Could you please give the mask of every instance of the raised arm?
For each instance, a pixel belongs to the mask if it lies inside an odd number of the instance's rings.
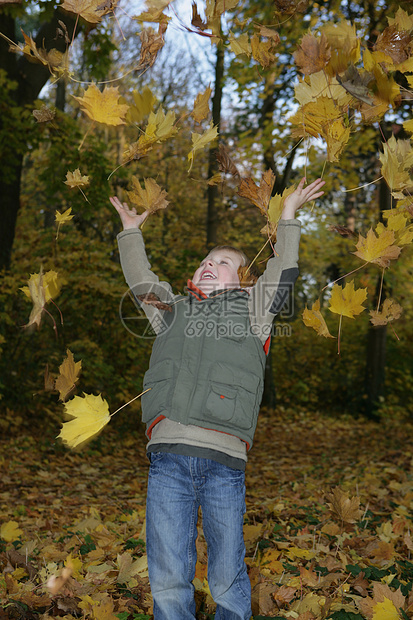
[[[162,318],[165,311],[143,301],[145,297],[153,300],[153,294],[162,302],[170,304],[175,297],[169,283],[159,280],[158,276],[152,272],[146,253],[142,233],[140,228],[149,214],[148,210],[139,215],[135,209],[130,209],[127,203],[123,203],[116,197],[111,197],[110,202],[118,213],[123,225],[123,231],[117,237],[121,265],[125,279],[136,301],[143,309],[155,332],[159,332],[159,327],[162,323]]]
[[[324,193],[321,189],[326,182],[318,179],[305,188],[305,178],[303,178],[294,192],[286,198],[282,214],[277,231],[277,239],[274,249],[274,256],[268,260],[265,272],[259,279],[251,291],[249,306],[251,321],[257,334],[264,343],[270,334],[271,326],[274,318],[280,311],[292,294],[292,288],[298,275],[298,255],[301,230],[301,222],[295,218],[297,210],[306,203],[322,196]]]

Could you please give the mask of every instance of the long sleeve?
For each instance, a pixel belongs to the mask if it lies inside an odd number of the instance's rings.
[[[156,333],[159,331],[159,326],[162,322],[162,318],[164,311],[146,303],[141,303],[137,297],[151,293],[157,296],[159,300],[168,304],[172,303],[175,298],[169,283],[159,280],[158,276],[152,272],[151,267],[146,254],[142,233],[138,227],[120,232],[117,237],[120,256],[120,261],[125,279],[136,301],[142,308]]]
[[[264,344],[270,334],[271,326],[276,314],[278,314],[292,293],[292,288],[298,275],[298,255],[301,230],[301,224],[298,219],[281,220],[278,226],[277,235],[277,241],[275,247],[275,256],[268,261],[265,271],[251,290],[249,302],[249,311],[254,332]]]

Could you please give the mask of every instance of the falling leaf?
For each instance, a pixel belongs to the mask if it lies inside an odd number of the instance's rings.
[[[158,309],[170,312],[172,312],[172,307],[167,302],[162,302],[156,294],[152,293],[145,293],[147,294],[138,295],[137,298],[140,301],[148,305],[150,305]]]
[[[112,126],[116,126],[125,124],[125,117],[129,106],[126,104],[118,104],[119,96],[118,87],[105,87],[103,91],[100,91],[95,84],[91,84],[82,97],[73,96],[80,104],[83,110],[93,121]]]
[[[344,73],[350,64],[356,64],[360,58],[360,39],[357,35],[355,25],[342,21],[338,23],[327,22],[321,29],[322,34],[326,37],[330,50],[330,59],[326,66],[326,72],[330,75],[335,75]]]
[[[44,123],[49,122],[54,119],[56,114],[55,110],[52,110],[45,105],[43,104],[39,111],[37,108],[32,113],[38,123]]]
[[[236,177],[240,176],[239,172],[231,157],[230,157],[228,149],[223,145],[225,144],[220,143],[218,151],[216,155],[217,160],[219,165],[219,169],[222,173],[229,174]]]
[[[384,177],[391,190],[402,190],[413,186],[413,179],[409,172],[413,167],[413,149],[410,140],[398,140],[392,135],[387,142],[383,144],[383,153],[379,153],[379,158],[382,164],[381,173]]]
[[[71,207],[62,213],[58,211],[55,212],[55,220],[59,225],[59,226],[70,221],[75,216],[71,214],[72,207],[71,209]],[[69,178],[67,177],[68,181],[65,182],[70,185],[72,187],[76,186],[72,185],[73,181],[68,182]],[[83,179],[86,178],[88,179],[88,177],[82,177]],[[67,174],[73,174],[69,172],[68,172]]]
[[[66,180],[64,183],[68,185],[71,188],[79,187],[80,188],[89,185],[89,176],[82,175],[79,168],[78,168],[72,172],[68,171],[66,175]],[[70,210],[67,210],[63,215],[59,214],[60,217],[62,217]],[[58,221],[57,216],[56,217],[56,221]],[[73,217],[71,215],[70,219]],[[58,213],[60,212],[55,212]]]
[[[385,325],[394,320],[396,320],[401,317],[402,311],[402,307],[396,302],[392,298],[387,298],[383,303],[381,311],[370,311],[371,318],[370,321],[375,326],[381,325]]]
[[[240,283],[241,288],[253,286],[256,282],[258,278],[255,274],[251,273],[251,269],[247,266],[240,266],[237,271]]]
[[[251,177],[242,178],[237,192],[239,196],[244,197],[251,201],[254,205],[258,207],[263,215],[267,216],[269,203],[271,198],[271,195],[275,180],[275,176],[271,169],[268,169],[263,175],[258,187]]]
[[[199,30],[203,31],[207,29],[208,28],[208,24],[203,21],[198,11],[195,1],[193,1],[192,4],[192,17],[191,22],[192,26],[193,26]]]
[[[192,133],[192,148],[188,155],[188,159],[190,162],[189,172],[191,169],[194,161],[195,153],[200,150],[205,148],[205,146],[217,138],[218,134],[218,127],[211,124],[210,128],[206,130],[203,134]]]
[[[26,327],[33,325],[40,327],[41,319],[46,303],[55,298],[59,293],[64,280],[58,278],[58,273],[52,270],[45,273],[43,273],[42,268],[38,274],[31,274],[28,285],[20,289],[33,302],[33,307]]]
[[[323,70],[305,77],[304,79],[300,79],[299,83],[295,87],[295,96],[298,102],[303,105],[312,102],[316,102],[319,97],[324,96],[331,99],[336,106],[347,106],[351,100],[351,96],[339,82],[337,78],[330,78]]]
[[[231,31],[229,37],[230,48],[233,53],[237,56],[243,54],[250,57],[252,53],[251,44],[247,33],[244,33],[236,37]]]
[[[395,236],[393,230],[384,229],[380,234],[376,235],[372,229],[370,228],[365,239],[360,233],[357,245],[357,251],[353,253],[364,261],[377,264],[380,266],[385,268],[389,266],[391,260],[397,259],[401,250],[397,245],[394,245]]]
[[[130,145],[124,154],[125,160],[139,159],[147,154],[153,148],[154,144],[163,142],[172,137],[179,131],[174,127],[175,119],[175,112],[169,111],[165,114],[161,106],[156,113],[150,112],[147,126],[143,135],[141,135],[138,141]]]
[[[108,405],[106,400],[102,399],[101,395],[84,394],[84,397],[76,396],[65,404],[65,414],[72,419],[62,424],[62,428],[58,436],[71,448],[75,448],[94,436],[110,421],[110,417]]]
[[[323,34],[318,38],[311,34],[306,34],[302,39],[297,51],[296,50],[293,54],[294,59],[301,72],[305,75],[309,75],[323,70],[330,59],[331,55],[331,51],[326,36]]]
[[[251,38],[251,50],[253,58],[264,68],[270,67],[275,61],[275,55],[273,52],[275,45],[273,38],[265,41],[260,38],[256,33]]]
[[[223,182],[223,179],[221,173],[218,173],[207,179],[207,185],[211,186],[215,186]]]
[[[372,73],[365,71],[361,71],[352,64],[350,64],[343,75],[337,77],[337,79],[344,89],[354,97],[368,105],[373,105],[374,103],[371,92],[368,86],[375,77]]]
[[[366,48],[363,53],[364,69],[374,74],[375,82],[374,87],[378,98],[385,103],[394,105],[396,100],[400,95],[400,87],[392,76],[388,76],[381,66],[380,61],[380,52],[371,52]]]
[[[157,99],[148,86],[144,86],[141,92],[134,90],[132,93],[134,103],[130,105],[125,119],[130,123],[140,123],[152,111]]]
[[[360,497],[354,497],[350,498],[348,493],[341,490],[340,487],[335,487],[330,494],[327,495],[327,504],[333,516],[345,523],[351,524],[357,522],[362,516],[362,512],[360,509]]]
[[[139,64],[139,68],[148,68],[153,66],[159,52],[163,47],[165,43],[164,34],[166,27],[166,23],[162,22],[159,26],[158,33],[151,27],[143,29],[139,36],[141,40],[141,46]]]
[[[88,22],[92,24],[96,24],[100,22],[102,18],[108,11],[106,8],[102,9],[100,8],[102,4],[102,0],[64,0],[61,6],[65,10],[79,15]]]
[[[366,308],[361,304],[367,299],[367,288],[354,289],[354,282],[353,280],[346,284],[344,288],[337,284],[334,284],[331,293],[329,310],[334,313],[352,318],[362,312]]]
[[[82,365],[81,361],[75,362],[72,352],[67,348],[67,356],[59,368],[59,375],[55,383],[55,389],[59,391],[59,396],[60,400],[65,401],[67,397],[73,390],[77,381],[78,381]]]
[[[388,55],[396,65],[401,63],[409,57],[408,51],[412,38],[410,32],[406,30],[400,30],[396,24],[389,26],[381,33],[379,35],[373,48],[376,51],[381,51]]]
[[[147,10],[141,13],[137,16],[133,17],[133,19],[139,22],[147,22],[160,23],[169,22],[171,18],[165,15],[164,12],[168,7],[171,3],[171,0],[150,0]]]
[[[316,137],[323,136],[325,124],[341,117],[342,112],[338,106],[336,106],[333,100],[325,96],[321,96],[316,101],[312,101],[300,107],[298,111],[289,118],[291,123],[298,126],[298,129],[293,130],[293,136],[302,137],[309,135]]]
[[[17,540],[23,534],[23,530],[19,529],[19,524],[15,521],[9,521],[2,524],[0,530],[0,537],[7,542],[13,542]]]
[[[203,120],[207,118],[209,114],[209,101],[212,91],[212,89],[208,86],[204,92],[198,94],[194,102],[194,108],[191,114],[195,121],[195,122],[199,123]]]
[[[344,237],[352,237],[357,236],[355,232],[349,228],[339,225],[329,225],[328,228],[331,231],[337,232],[339,234]]]
[[[316,300],[312,306],[311,311],[306,307],[303,312],[303,321],[306,326],[312,328],[321,336],[328,338],[334,338],[330,333],[324,318],[320,311],[320,301]]]
[[[166,200],[167,192],[164,190],[151,178],[144,179],[145,189],[141,186],[138,178],[134,176],[132,178],[132,182],[133,190],[126,192],[131,203],[153,213],[161,209],[165,209],[170,202]]]

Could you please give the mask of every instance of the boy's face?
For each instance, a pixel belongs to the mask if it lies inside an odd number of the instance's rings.
[[[241,265],[242,259],[237,253],[227,250],[212,250],[205,259],[201,262],[200,266],[195,272],[192,280],[195,285],[206,294],[210,294],[213,290],[239,288],[240,285],[238,273],[238,269]]]

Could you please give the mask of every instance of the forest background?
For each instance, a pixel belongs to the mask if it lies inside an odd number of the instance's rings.
[[[354,416],[354,429],[371,418],[377,429],[406,424],[413,418],[412,287],[412,147],[413,17],[409,14],[410,2],[357,2],[289,0],[209,2],[196,8],[156,1],[141,9],[115,2],[65,0],[60,8],[52,2],[0,2],[0,196],[0,257],[1,261],[0,344],[1,431],[4,437],[44,437],[53,444],[66,406],[75,393],[101,394],[113,412],[140,393],[153,339],[123,282],[116,244],[120,223],[107,198],[112,194],[154,211],[143,228],[149,259],[155,272],[180,292],[210,246],[228,242],[245,250],[262,272],[272,251],[283,195],[305,174],[309,183],[321,175],[326,181],[324,198],[304,210],[299,279],[292,292],[292,303],[277,317],[267,368],[263,406],[271,424],[287,413],[293,428],[299,415],[343,419]],[[116,415],[110,425],[123,436],[136,430],[144,447],[138,400]]]

